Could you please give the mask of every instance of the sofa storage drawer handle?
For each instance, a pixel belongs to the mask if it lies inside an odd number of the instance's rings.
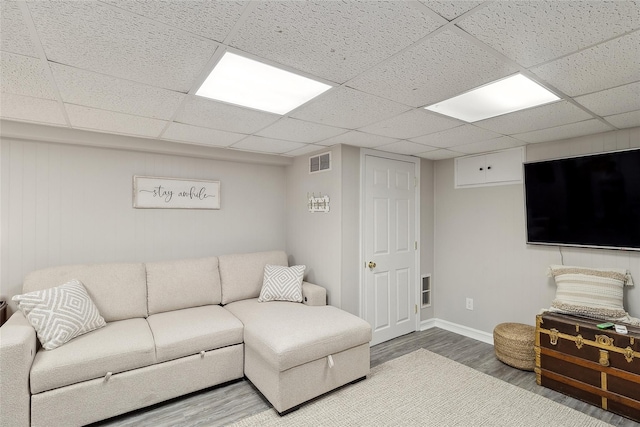
[[[112,372],[107,372],[104,378],[104,381],[105,383],[108,382],[112,375]]]
[[[328,355],[327,360],[328,358],[328,364],[329,368],[333,368],[334,364],[334,361],[331,355]]]
[[[204,358],[205,356],[205,351],[202,351],[199,353],[201,358]]]

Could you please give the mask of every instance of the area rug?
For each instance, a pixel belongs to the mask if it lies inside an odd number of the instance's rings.
[[[233,427],[260,426],[452,426],[474,426],[545,427],[552,426],[577,427],[606,426],[610,425],[573,409],[475,370],[429,351],[421,349],[373,368],[366,380],[345,387],[302,406],[299,410],[281,417],[272,409],[260,413],[235,423]]]

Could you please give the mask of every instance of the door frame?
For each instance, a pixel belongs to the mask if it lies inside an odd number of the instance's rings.
[[[415,330],[419,330],[421,309],[419,304],[420,262],[421,245],[420,242],[420,158],[397,154],[384,152],[372,149],[361,148],[360,153],[360,207],[359,211],[360,215],[360,231],[359,254],[360,265],[359,270],[359,317],[364,319],[365,311],[364,284],[365,280],[364,275],[366,271],[365,262],[365,214],[364,209],[365,205],[366,181],[366,156],[372,156],[390,160],[394,160],[406,162],[414,164],[414,174],[416,181],[414,196],[415,206],[415,240],[418,244],[415,253],[415,269],[413,290],[417,307]]]

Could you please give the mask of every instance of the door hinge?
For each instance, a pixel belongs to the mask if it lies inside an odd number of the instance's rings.
[[[415,250],[419,249],[418,248],[418,242],[416,241],[415,240],[414,245]]]
[[[417,177],[414,177],[414,188],[417,188]]]
[[[414,307],[415,307],[415,314],[419,313],[418,312],[418,307],[416,303]]]

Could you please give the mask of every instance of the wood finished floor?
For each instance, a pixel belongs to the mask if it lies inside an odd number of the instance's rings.
[[[371,367],[375,366],[421,348],[429,350],[477,370],[590,415],[613,425],[627,427],[638,427],[640,424],[564,395],[536,384],[534,373],[514,369],[497,360],[494,355],[493,346],[441,329],[436,328],[425,331],[412,333],[375,346],[371,348]],[[94,424],[91,427],[167,426],[224,426],[267,409],[271,407],[249,381],[244,379],[238,381],[211,388]]]

